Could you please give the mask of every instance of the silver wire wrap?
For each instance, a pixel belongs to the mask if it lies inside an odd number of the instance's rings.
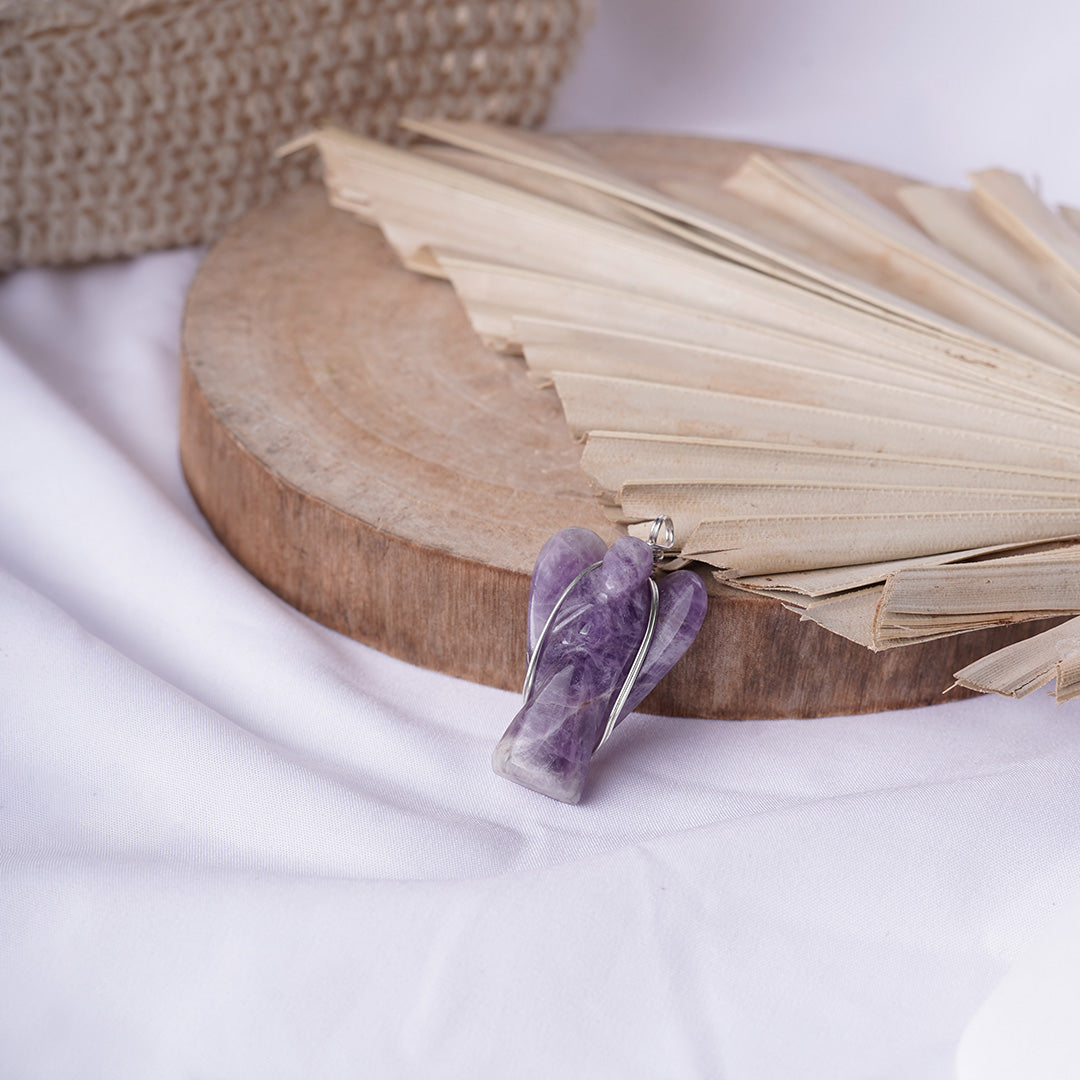
[[[556,601],[537,639],[536,644],[529,657],[522,694],[523,702],[527,702],[534,680],[539,654],[554,622],[556,615],[574,587],[588,574],[602,565],[601,561],[597,561],[581,571],[562,592]]]
[[[643,638],[633,662],[618,696],[610,711],[605,729],[597,745],[597,750],[607,741],[616,725],[619,715],[625,704],[641,671],[645,657],[654,635],[657,619],[659,600],[659,590],[655,579],[650,577],[649,582],[651,592],[649,617]]]
[[[639,675],[655,632],[659,602],[659,590],[655,579],[649,577],[650,594],[650,608],[646,628],[633,662],[608,716],[604,731],[595,749],[599,749],[610,736]],[[533,685],[539,655],[560,608],[579,581],[602,564],[598,561],[581,571],[559,596],[538,638],[529,660],[522,693],[523,703],[527,703]]]
[[[595,748],[599,749],[610,736],[639,676],[654,635],[658,616],[659,592],[656,580],[651,577],[647,580],[650,587],[650,609],[644,635],[622,686],[610,710],[603,733]],[[556,601],[537,639],[536,644],[529,658],[522,693],[523,703],[527,703],[535,678],[539,655],[553,625],[558,612],[576,585],[588,574],[601,566],[602,562],[595,562],[580,572],[562,592]],[[666,548],[671,548],[674,541],[674,532],[669,518],[656,518],[649,540],[655,563]],[[659,545],[655,542],[665,521],[667,530],[665,535],[666,545]]]
[[[654,559],[658,557],[658,553],[665,553],[674,546],[675,538],[674,526],[670,517],[663,515],[654,519],[650,532],[648,542],[654,553]],[[658,540],[663,529],[664,541]]]

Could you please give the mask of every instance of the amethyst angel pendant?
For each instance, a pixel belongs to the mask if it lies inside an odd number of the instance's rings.
[[[574,804],[580,800],[593,754],[622,719],[635,709],[693,642],[705,615],[707,600],[703,582],[693,571],[679,570],[654,579],[654,565],[664,550],[656,541],[660,531],[671,524],[663,517],[655,523],[650,543],[622,536],[608,549],[598,535],[585,528],[568,528],[552,536],[539,552],[532,577],[528,616],[529,661],[522,706],[495,749],[492,764],[496,773],[557,800]]]

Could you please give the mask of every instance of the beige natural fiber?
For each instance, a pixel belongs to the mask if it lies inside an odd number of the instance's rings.
[[[528,126],[540,123],[585,25],[589,0],[106,0],[0,0],[0,269],[128,255],[150,249],[210,241],[243,212],[307,178],[316,163],[308,157],[275,161],[273,149],[316,124],[332,121],[377,138],[400,139],[399,118],[405,115],[486,119]]]

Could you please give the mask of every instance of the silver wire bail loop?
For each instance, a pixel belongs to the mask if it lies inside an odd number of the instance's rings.
[[[674,547],[675,537],[674,527],[671,518],[665,515],[660,515],[653,520],[649,536],[648,543],[652,551],[654,563],[658,563],[669,550]]]

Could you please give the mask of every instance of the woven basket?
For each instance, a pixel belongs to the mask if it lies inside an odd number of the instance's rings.
[[[273,149],[319,122],[330,121],[379,138],[398,139],[397,120],[404,113],[535,125],[542,120],[586,23],[590,0],[73,0],[0,0],[0,268],[128,255],[154,248],[208,242],[248,208],[305,179],[314,166],[308,155],[276,162]]]

